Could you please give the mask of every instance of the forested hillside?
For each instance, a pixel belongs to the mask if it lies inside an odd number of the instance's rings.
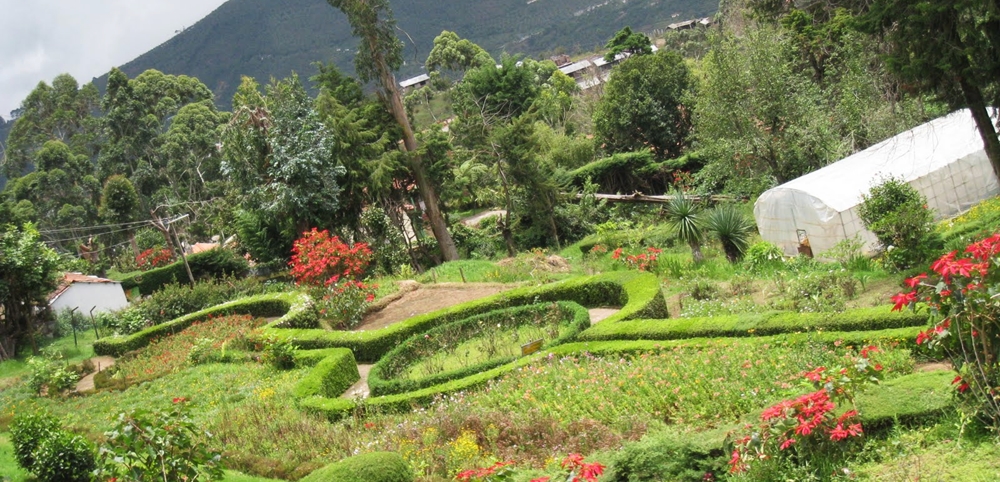
[[[120,68],[131,78],[152,67],[167,74],[183,74],[199,78],[215,93],[217,105],[228,107],[241,75],[249,75],[264,83],[271,77],[282,78],[295,71],[305,78],[316,72],[312,62],[333,62],[341,71],[352,72],[357,39],[352,38],[345,16],[322,0],[289,0],[281,2],[262,0],[231,0],[204,19],[156,48]],[[718,2],[713,0],[655,0],[643,2],[617,2],[594,0],[487,0],[472,2],[439,2],[431,0],[412,0],[391,2],[401,30],[398,35],[409,44],[405,52],[406,63],[398,76],[416,75],[431,49],[433,38],[444,30],[454,31],[478,44],[497,57],[503,52],[532,55],[557,51],[575,52],[591,50],[605,43],[614,32],[627,25],[639,30],[661,28],[672,21],[711,14],[718,8]],[[103,76],[95,82],[103,90],[107,77]]]

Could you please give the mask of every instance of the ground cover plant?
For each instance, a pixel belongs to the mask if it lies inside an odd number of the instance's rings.
[[[252,330],[264,324],[264,320],[246,315],[232,315],[217,317],[209,316],[204,322],[196,322],[184,330],[176,334],[153,340],[148,346],[119,359],[118,363],[105,374],[106,383],[121,387],[154,379],[182,369],[189,365],[205,363],[213,361],[250,361],[246,350],[254,346],[247,339]]]

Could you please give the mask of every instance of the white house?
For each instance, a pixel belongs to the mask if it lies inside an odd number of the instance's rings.
[[[49,295],[49,304],[52,312],[59,312],[76,308],[78,313],[86,315],[93,309],[94,313],[105,311],[116,311],[126,307],[128,303],[120,282],[76,273],[67,273],[60,282],[59,287]]]

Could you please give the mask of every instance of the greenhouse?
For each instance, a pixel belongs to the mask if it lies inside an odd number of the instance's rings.
[[[762,239],[777,245],[788,255],[809,252],[819,257],[838,242],[859,235],[870,253],[878,247],[877,241],[872,233],[865,229],[858,213],[859,202],[872,186],[889,177],[905,180],[923,195],[938,219],[955,215],[983,200],[997,195],[1000,190],[972,116],[968,110],[960,110],[922,125],[879,143],[830,165],[764,192],[754,204],[754,214]]]

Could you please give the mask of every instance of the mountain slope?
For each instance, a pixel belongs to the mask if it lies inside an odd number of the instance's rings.
[[[195,75],[216,93],[218,105],[227,108],[241,75],[249,75],[264,83],[271,77],[283,78],[295,70],[304,79],[316,73],[311,64],[316,61],[332,62],[345,72],[353,73],[353,57],[357,42],[352,36],[346,17],[323,0],[230,0],[205,18],[159,46],[121,67],[132,78],[150,67],[172,74]],[[642,30],[661,28],[673,21],[712,14],[718,7],[717,0],[462,0],[450,2],[434,0],[399,0],[392,3],[402,39],[407,41],[407,64],[398,75],[400,79],[418,74],[436,36],[443,30],[451,30],[479,44],[496,56],[503,52],[533,55],[561,50],[571,53],[591,50],[601,45],[619,29],[626,25]],[[106,82],[106,76],[94,80],[101,88]]]

